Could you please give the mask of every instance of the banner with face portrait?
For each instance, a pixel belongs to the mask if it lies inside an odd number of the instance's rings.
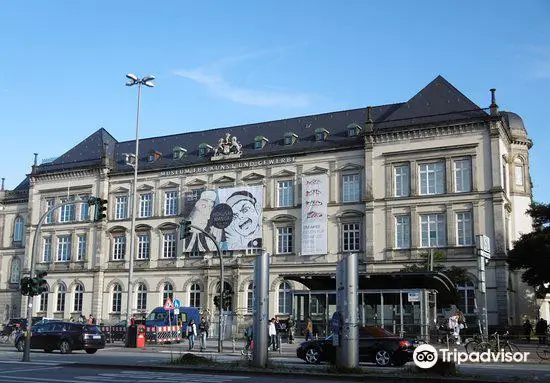
[[[328,174],[316,174],[302,177],[302,221],[301,254],[304,255],[327,254],[327,244],[328,240],[327,229],[328,221],[327,217],[328,193]]]
[[[253,186],[249,187],[238,187],[213,190],[205,189],[185,195],[183,211],[186,218],[193,225],[213,235],[222,250],[244,250],[248,248],[262,248],[262,223],[263,201],[263,186]],[[191,235],[184,240],[183,252],[200,252],[217,251],[212,239],[195,229],[191,229]]]

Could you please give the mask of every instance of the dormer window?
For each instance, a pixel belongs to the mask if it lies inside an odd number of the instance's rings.
[[[187,152],[187,150],[181,147],[178,146],[173,149],[173,159],[175,160],[180,159],[186,156]]]
[[[347,128],[348,137],[355,137],[359,135],[362,130],[362,129],[359,125],[355,124],[349,124]]]
[[[254,140],[254,149],[261,149],[268,143],[268,139],[263,136],[256,136]]]
[[[293,145],[297,142],[298,136],[295,134],[291,132],[287,132],[284,136],[284,145],[287,146]]]
[[[148,162],[154,162],[161,158],[162,156],[163,155],[159,152],[154,150],[151,150],[148,155],[147,158],[148,158]]]
[[[317,128],[315,131],[315,141],[326,141],[327,138],[329,133],[326,129],[322,128]]]
[[[205,157],[213,148],[213,147],[205,143],[203,143],[199,145],[199,156],[201,157]]]

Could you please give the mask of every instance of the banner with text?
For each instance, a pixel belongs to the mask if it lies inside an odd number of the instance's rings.
[[[302,178],[302,219],[301,254],[304,255],[327,254],[327,215],[328,193],[328,174],[307,175]]]

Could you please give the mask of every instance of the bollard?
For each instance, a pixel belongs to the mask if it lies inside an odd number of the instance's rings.
[[[234,336],[232,339],[232,349],[233,351],[231,352],[235,353],[236,351],[236,342]]]

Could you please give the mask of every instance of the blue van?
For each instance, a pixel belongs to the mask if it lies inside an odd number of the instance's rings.
[[[162,307],[158,307],[153,310],[150,313],[146,318],[145,325],[149,327],[154,326],[160,326],[177,325],[180,321],[182,324],[182,335],[184,335],[188,324],[192,318],[198,326],[200,322],[200,313],[198,308],[194,307],[179,307],[179,315],[175,316],[174,313],[174,309],[166,310]]]

